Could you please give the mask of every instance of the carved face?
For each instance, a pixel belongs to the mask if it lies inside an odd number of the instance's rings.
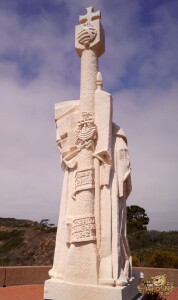
[[[158,275],[154,277],[152,277],[153,283],[155,286],[162,286],[166,285],[167,279],[167,275],[165,274],[163,275]]]

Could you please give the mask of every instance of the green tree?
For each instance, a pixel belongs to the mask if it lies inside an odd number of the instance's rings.
[[[42,219],[39,224],[40,230],[43,231],[47,232],[47,233],[51,232],[55,232],[57,231],[57,227],[55,227],[55,224],[51,223],[48,222],[51,220],[47,219]],[[37,229],[39,229],[38,227],[37,225]]]
[[[127,207],[127,226],[128,234],[130,234],[143,230],[147,230],[147,226],[149,222],[149,218],[146,213],[144,208],[140,207],[136,205],[132,205]]]
[[[48,222],[51,220],[47,219],[43,219],[40,221],[40,225],[44,227],[45,228],[49,228],[54,227],[55,224],[51,223]]]

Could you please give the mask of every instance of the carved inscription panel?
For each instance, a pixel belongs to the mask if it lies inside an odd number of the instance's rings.
[[[88,169],[83,171],[79,171],[76,173],[75,184],[75,190],[78,191],[87,189],[94,188],[94,169]]]
[[[72,223],[71,238],[71,242],[80,242],[87,241],[96,240],[96,234],[95,217],[93,216],[85,216],[87,217],[82,217],[74,219]]]

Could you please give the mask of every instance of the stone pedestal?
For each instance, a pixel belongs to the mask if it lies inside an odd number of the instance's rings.
[[[44,296],[44,300],[100,300],[133,300],[137,299],[138,292],[137,287],[139,283],[139,279],[133,280],[129,285],[122,287],[120,286],[116,287],[96,285],[86,285],[74,284],[60,281],[56,279],[50,279],[45,282]]]

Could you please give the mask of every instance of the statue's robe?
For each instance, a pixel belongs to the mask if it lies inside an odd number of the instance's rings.
[[[100,172],[98,172],[99,180],[99,202],[100,234],[100,243],[99,247],[100,257],[100,261],[99,280],[100,284],[106,284],[110,285],[114,284],[123,285],[127,284],[128,279],[131,278],[131,258],[127,238],[127,230],[126,201],[131,191],[131,174],[130,161],[128,151],[127,139],[123,131],[119,126],[112,122],[112,99],[110,94],[100,90],[96,90],[95,95],[95,121],[97,128],[98,138],[94,154],[99,161]],[[94,187],[97,191],[97,186]]]
[[[99,255],[99,275],[98,273],[99,284],[107,284],[111,285],[116,284],[121,285],[126,284],[131,275],[131,260],[126,231],[126,200],[131,191],[130,166],[127,143],[127,139],[122,129],[114,123],[112,123],[112,100],[111,95],[101,90],[95,90],[95,114],[94,118],[97,129],[97,139],[94,154],[95,180],[95,211],[96,233],[97,246]],[[56,114],[57,139],[57,144],[62,155],[62,165],[64,172],[64,178],[61,199],[59,221],[56,239],[56,243],[53,267],[49,273],[51,277],[58,278],[64,281],[68,263],[68,253],[71,241],[70,232],[70,226],[73,213],[76,209],[75,190],[75,176],[77,168],[77,154],[79,150],[76,144],[77,123],[79,116],[79,101],[67,101],[69,102],[58,103],[55,108]]]

